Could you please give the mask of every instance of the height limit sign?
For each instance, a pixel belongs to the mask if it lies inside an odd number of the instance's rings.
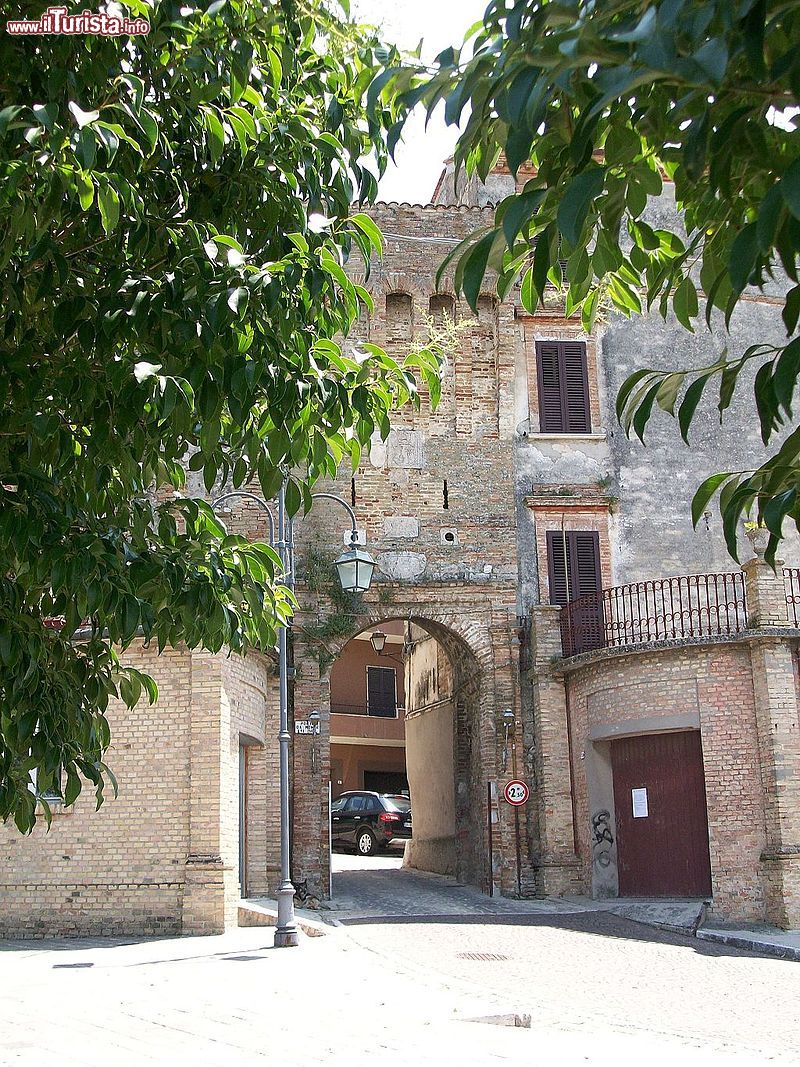
[[[512,780],[507,783],[504,790],[504,799],[511,805],[516,807],[524,805],[529,800],[530,792],[528,785],[524,782],[519,780]]]

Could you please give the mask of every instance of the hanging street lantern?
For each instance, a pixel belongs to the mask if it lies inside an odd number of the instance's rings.
[[[337,568],[342,589],[346,592],[366,592],[370,586],[375,565],[375,561],[369,553],[357,547],[352,547],[340,555],[335,562]]]

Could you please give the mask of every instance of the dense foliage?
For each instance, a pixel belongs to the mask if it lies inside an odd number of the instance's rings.
[[[321,1],[202,0],[198,6],[158,0],[127,0],[124,8],[151,21],[150,34],[128,38],[0,35],[0,401],[0,815],[28,831],[36,818],[35,772],[38,796],[61,789],[68,805],[88,778],[102,801],[109,698],[117,694],[132,708],[142,695],[156,699],[155,683],[117,659],[138,633],[158,646],[268,648],[291,607],[272,548],[229,535],[207,503],[187,489],[186,467],[211,487],[256,482],[269,498],[291,470],[285,496],[290,512],[309,505],[310,485],[348,455],[355,463],[376,427],[385,435],[392,406],[416,398],[413,362],[436,394],[438,364],[424,351],[402,366],[372,345],[350,353],[339,343],[369,297],[342,269],[349,254],[378,254],[381,236],[367,215],[350,211],[354,201],[370,202],[384,158],[384,129],[398,118],[388,107],[366,116],[365,92],[387,54],[372,35]],[[5,19],[31,13],[29,4],[4,5]]]
[[[628,379],[618,396],[618,412],[627,430],[642,436],[655,404],[677,417],[685,439],[704,389],[718,382],[720,418],[729,407],[742,372],[754,370],[754,407],[765,446],[793,420],[793,404],[800,364],[798,251],[800,247],[800,134],[791,120],[800,99],[800,4],[792,0],[581,0],[492,0],[463,50],[442,51],[433,67],[389,64],[371,88],[375,102],[401,96],[406,105],[422,102],[430,113],[443,101],[448,123],[464,123],[456,151],[456,165],[485,178],[501,154],[525,185],[497,206],[494,225],[455,249],[456,281],[473,307],[486,270],[496,270],[501,296],[521,277],[523,304],[533,312],[549,284],[562,285],[560,261],[565,261],[566,312],[580,314],[588,330],[604,302],[629,315],[655,307],[692,331],[699,317],[715,328],[727,327],[747,286],[770,287],[781,295],[786,344],[759,344],[699,369],[641,370]],[[735,557],[738,524],[743,514],[756,514],[771,532],[767,558],[773,559],[787,515],[800,527],[800,430],[794,428],[768,461],[755,470],[719,473],[699,488],[693,507],[695,522],[718,488],[728,548]],[[672,182],[683,222],[660,226],[647,223],[648,198],[660,195],[666,179]],[[403,123],[390,130],[390,146],[397,142]]]

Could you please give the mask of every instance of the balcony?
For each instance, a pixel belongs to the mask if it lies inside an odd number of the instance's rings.
[[[561,609],[560,621],[563,653],[565,657],[606,648],[624,647],[678,639],[738,634],[747,628],[747,606],[744,574],[740,572],[676,576],[606,589],[571,601]],[[795,612],[800,608],[800,571],[796,571]],[[787,592],[787,605],[792,603]]]
[[[356,715],[364,717],[394,719],[403,717],[405,709],[398,706],[392,711],[379,712],[375,710],[370,710],[364,703],[353,705],[340,703],[332,700],[330,707],[331,714],[338,715]]]

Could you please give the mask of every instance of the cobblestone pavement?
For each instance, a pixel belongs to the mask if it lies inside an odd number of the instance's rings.
[[[452,878],[402,868],[403,849],[399,848],[373,856],[364,857],[346,853],[332,853],[332,877],[333,897],[328,910],[347,923],[361,917],[406,918],[412,916],[497,915],[564,914],[586,910],[586,905],[576,902],[549,899],[519,901],[506,898],[490,898],[475,887],[460,884]]]
[[[441,1067],[443,1058],[464,1067],[503,1064],[537,1067],[590,1065],[712,1067],[800,1063],[797,1038],[800,1015],[800,969],[799,965],[654,931],[608,913],[588,911],[494,915],[467,909],[459,888],[442,884],[431,889],[437,909],[455,894],[463,910],[436,922],[406,914],[405,923],[362,915],[359,924],[331,927],[328,937],[303,938],[299,949],[273,949],[271,928],[240,929],[222,937],[123,942],[90,940],[0,943],[0,1067],[39,1067],[48,1059],[64,1067],[164,1067],[264,1067],[283,1061],[290,1067]],[[350,885],[352,904],[369,892],[383,869],[385,879],[404,875],[383,856],[364,876],[340,870],[340,889]],[[499,1025],[525,1013],[530,1013],[530,1028]],[[394,907],[406,891],[396,887],[384,905]]]

